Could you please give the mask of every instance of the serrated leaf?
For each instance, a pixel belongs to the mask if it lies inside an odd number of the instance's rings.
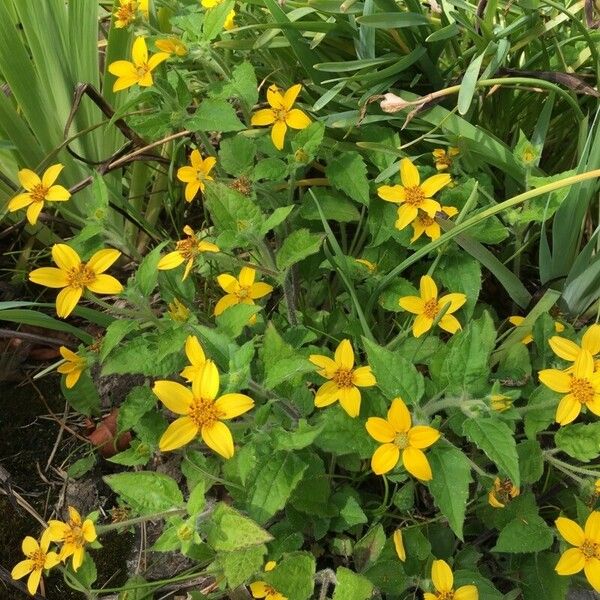
[[[336,585],[333,600],[367,600],[371,598],[373,591],[373,584],[366,578],[344,567],[338,567],[336,574]]]
[[[219,165],[230,175],[238,176],[249,170],[253,164],[256,152],[256,145],[254,141],[249,138],[242,135],[238,135],[225,139],[221,141],[219,149]]]
[[[264,556],[267,552],[267,547],[263,544],[257,546],[221,553],[216,558],[216,562],[222,569],[229,588],[234,589],[250,580],[253,575],[260,571],[264,560]]]
[[[272,389],[284,382],[294,378],[298,375],[306,373],[314,370],[314,366],[306,359],[297,355],[296,357],[284,358],[271,365],[265,365],[267,372],[264,383],[265,389]]]
[[[324,235],[311,233],[308,229],[303,228],[295,231],[286,237],[276,256],[276,263],[279,270],[283,271],[307,257],[318,252],[324,239]]]
[[[282,594],[290,600],[307,600],[312,597],[314,586],[315,566],[315,559],[313,555],[307,552],[297,552],[286,555],[277,565],[276,568],[271,571],[264,574],[263,579],[281,594]]]
[[[274,210],[272,214],[264,221],[260,228],[260,234],[263,236],[276,227],[282,223],[288,217],[295,207],[292,205],[281,207]]]
[[[375,563],[379,557],[382,551],[386,541],[386,537],[383,528],[381,524],[377,524],[368,531],[356,544],[354,548],[354,563],[358,571],[362,572],[367,568]]]
[[[71,388],[67,388],[65,384],[65,377],[61,378],[61,390],[63,395],[73,409],[82,414],[88,416],[100,413],[101,403],[97,388],[87,371],[83,371],[76,385]]]
[[[356,201],[368,206],[369,202],[369,184],[367,174],[367,167],[361,155],[355,151],[345,152],[340,154],[330,161],[326,168],[326,174],[333,187],[343,192]]]
[[[110,324],[107,328],[102,342],[99,357],[102,363],[110,353],[126,336],[129,333],[139,326],[139,321],[135,320],[119,319]]]
[[[215,131],[223,133],[239,131],[245,128],[244,124],[239,119],[232,105],[225,100],[213,99],[204,99],[193,116],[186,120],[185,126],[193,132],[199,131],[208,132]]]
[[[261,212],[252,199],[220,183],[210,182],[206,184],[205,195],[205,204],[209,211],[215,225],[220,233],[230,232],[236,235],[247,235],[259,230],[264,218]]]
[[[517,518],[508,523],[502,530],[499,535],[496,545],[492,550],[496,552],[517,553],[523,553],[538,552],[546,549],[550,547],[555,539],[552,531],[541,517],[533,515],[525,519]]]
[[[600,421],[587,424],[579,423],[563,426],[555,433],[555,441],[556,447],[560,449],[571,457],[584,462],[588,462],[597,458],[600,454]]]
[[[139,386],[133,388],[128,394],[119,409],[117,419],[118,431],[125,431],[131,428],[138,423],[141,417],[152,409],[157,403],[157,398],[150,388],[145,386]]]

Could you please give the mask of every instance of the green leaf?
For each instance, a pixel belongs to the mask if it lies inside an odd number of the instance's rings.
[[[292,205],[277,208],[273,212],[264,222],[261,226],[259,231],[260,235],[264,236],[270,231],[282,223],[288,217],[295,207]]]
[[[68,467],[67,472],[68,477],[75,479],[77,479],[82,476],[86,473],[90,471],[96,464],[97,458],[96,454],[88,454],[88,455],[78,460],[74,463]]]
[[[527,520],[518,518],[511,521],[504,527],[500,533],[496,544],[493,550],[494,552],[517,553],[523,553],[538,552],[546,549],[550,547],[555,539],[552,531],[541,517],[534,515],[528,517]]]
[[[325,219],[346,223],[360,220],[360,214],[354,203],[341,194],[335,194],[320,190],[314,192],[318,199]],[[317,207],[308,194],[305,198],[299,213],[303,219],[314,221],[321,221],[321,217]]]
[[[219,149],[219,164],[229,175],[238,176],[248,171],[253,165],[256,152],[256,146],[254,141],[249,138],[242,135],[238,135],[225,139],[221,141]]]
[[[215,318],[219,330],[232,339],[239,337],[246,326],[250,324],[251,317],[261,311],[261,305],[238,304],[229,307],[221,314]]]
[[[160,260],[162,250],[168,242],[163,242],[146,255],[138,267],[135,276],[135,285],[141,294],[146,297],[150,295],[157,283],[158,275],[157,265]]]
[[[356,201],[368,206],[369,202],[369,184],[367,174],[367,167],[361,155],[354,151],[341,153],[331,160],[326,168],[326,175],[333,187],[343,192]]]
[[[215,131],[220,132],[233,132],[245,129],[244,125],[237,116],[235,110],[231,104],[224,100],[212,99],[203,100],[193,116],[186,120],[186,127],[192,131],[196,132],[200,131],[207,132]]]
[[[258,161],[252,175],[254,181],[259,181],[265,179],[271,181],[278,181],[283,179],[286,175],[288,170],[285,162],[278,158],[270,157],[272,158],[266,158]]]
[[[83,371],[76,385],[72,388],[67,388],[65,384],[65,377],[61,378],[61,390],[63,395],[68,402],[70,406],[80,413],[87,416],[100,413],[101,403],[97,388],[87,371]]]
[[[147,464],[151,456],[151,449],[149,445],[139,441],[138,439],[132,442],[131,447],[107,459],[109,461],[113,463],[125,466],[138,466]]]
[[[312,597],[314,588],[315,564],[315,559],[313,555],[307,552],[295,552],[287,555],[277,564],[276,568],[269,572],[265,573],[262,578],[276,590],[290,600],[307,600]]]
[[[520,487],[520,475],[516,445],[513,433],[506,423],[494,417],[479,417],[466,419],[463,425],[463,432],[469,440],[480,448],[497,467],[501,473],[509,477],[516,487]]]
[[[368,531],[356,544],[354,548],[354,563],[358,571],[361,572],[374,564],[380,556],[386,541],[386,537],[383,528],[381,524],[377,524]]]
[[[209,519],[201,525],[206,537],[206,542],[215,550],[221,552],[229,552],[263,544],[272,540],[272,536],[252,520],[221,501],[215,508]]]
[[[400,28],[431,25],[427,16],[416,13],[403,11],[396,12],[382,12],[370,15],[357,17],[356,21],[361,25],[377,28],[388,29],[396,29]]]
[[[253,65],[249,62],[245,61],[238,64],[234,67],[229,80],[218,86],[218,91],[210,90],[209,95],[214,98],[225,99],[233,97],[237,97],[245,103],[248,109],[252,108],[258,101],[258,84]]]
[[[180,507],[184,504],[182,494],[175,480],[166,475],[151,471],[139,471],[114,474],[102,477],[106,484],[117,494],[138,514],[145,515],[161,512]]]
[[[259,523],[265,522],[283,508],[291,494],[302,478],[309,465],[296,454],[285,452],[274,452],[257,472],[254,482],[249,491],[247,503],[247,512]]]
[[[557,404],[557,393],[543,385],[539,385],[532,393],[527,404],[527,411],[524,418],[524,427],[526,436],[530,439],[535,439],[537,433],[544,430],[553,422]]]
[[[286,358],[278,361],[272,365],[265,365],[268,370],[264,383],[265,389],[272,389],[284,382],[294,378],[297,376],[314,370],[314,366],[305,358],[297,356],[298,357]]]
[[[469,485],[471,481],[470,465],[465,455],[458,449],[453,446],[437,443],[427,454],[432,470],[433,478],[428,485],[437,506],[447,519],[451,528],[459,539],[463,540],[463,526],[465,517],[466,505],[469,494]]]
[[[396,397],[400,397],[408,404],[417,404],[424,392],[424,382],[423,377],[410,362],[397,351],[393,352],[381,347],[367,339],[363,339],[368,358],[368,363],[371,367],[376,378],[378,386],[389,401]]]
[[[134,427],[139,421],[141,417],[157,405],[157,398],[150,388],[145,386],[139,386],[133,388],[127,395],[120,407],[117,418],[118,432],[126,431]]]
[[[460,115],[465,115],[468,111],[470,107],[475,90],[485,52],[482,53],[474,57],[467,68],[460,86],[457,104]]]
[[[202,39],[207,42],[212,40],[216,37],[223,31],[223,27],[228,14],[234,7],[234,0],[227,0],[218,4],[213,8],[206,11],[204,16],[203,31]]]
[[[367,600],[371,598],[373,591],[373,584],[366,578],[344,567],[338,567],[336,574],[337,581],[333,598],[333,600]]]
[[[363,421],[349,417],[341,407],[337,406],[323,410],[321,415],[317,422],[324,425],[321,433],[315,441],[315,445],[322,450],[341,456],[349,454],[356,454],[361,458],[370,458],[375,448],[374,442],[367,432]]]
[[[30,325],[54,331],[63,331],[71,334],[86,344],[91,344],[94,340],[92,336],[81,329],[37,311],[22,309],[0,309],[0,321],[6,321]]]
[[[523,600],[540,600],[541,597],[545,600],[564,600],[567,596],[567,590],[570,584],[570,578],[559,575],[555,570],[557,559],[556,554],[543,552],[527,556],[519,557],[519,573],[521,577],[520,582],[523,596]]]
[[[135,329],[140,325],[139,321],[135,320],[119,319],[110,324],[106,330],[99,354],[100,361],[103,362],[110,353],[125,337],[129,333]]]
[[[578,423],[561,427],[555,434],[555,441],[556,447],[560,449],[571,457],[583,462],[588,462],[597,458],[600,454],[600,420],[589,424]]]
[[[267,552],[267,547],[263,544],[260,545],[221,553],[216,556],[216,563],[223,571],[228,587],[234,589],[250,580],[251,577],[261,570],[264,560],[264,556]]]
[[[521,483],[534,483],[540,479],[543,473],[544,467],[544,463],[542,451],[539,443],[535,440],[525,440],[517,445],[517,451],[519,463]]]
[[[280,271],[284,271],[305,258],[319,251],[325,235],[310,233],[308,229],[303,228],[293,232],[287,236],[277,253],[276,260],[277,267]]]
[[[282,450],[287,451],[300,450],[311,445],[323,429],[323,424],[313,426],[307,423],[306,419],[300,419],[297,428],[293,431],[287,431],[280,429],[276,429],[272,430],[271,435],[272,440],[275,450]]]

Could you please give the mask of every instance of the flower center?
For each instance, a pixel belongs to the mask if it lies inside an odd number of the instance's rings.
[[[136,65],[136,71],[139,79],[142,79],[145,75],[151,71],[151,70],[147,62],[145,62]]]
[[[581,404],[585,404],[592,401],[595,395],[594,388],[588,379],[582,378],[572,377],[571,382],[571,392],[575,397]]]
[[[41,549],[37,549],[27,557],[34,563],[34,570],[40,570],[44,568],[45,563],[46,555]]]
[[[516,490],[513,485],[512,481],[508,479],[502,479],[499,483],[494,486],[495,487],[494,494],[499,501],[503,504],[506,504],[513,498],[517,495]]]
[[[187,239],[176,242],[176,250],[181,253],[185,260],[189,260],[190,258],[194,258],[198,253],[198,245],[196,240],[194,236],[189,236]]]
[[[277,121],[281,121],[285,122],[286,117],[288,112],[286,109],[282,108],[280,109],[274,109],[275,119]]]
[[[455,596],[453,590],[449,590],[451,591],[438,592],[437,597],[438,600],[454,600]]]
[[[69,282],[69,286],[82,288],[88,286],[96,280],[96,273],[85,264],[81,263],[78,267],[71,268],[67,274],[67,278]]]
[[[353,386],[353,374],[351,370],[338,369],[334,375],[333,379],[339,388],[349,388]]]
[[[214,423],[220,419],[224,414],[217,408],[212,400],[200,398],[195,398],[190,411],[188,415],[193,422],[200,428]]]
[[[408,447],[409,445],[409,437],[407,432],[403,432],[397,434],[394,440],[394,444],[399,448],[402,450]]]
[[[131,1],[121,6],[116,10],[116,15],[117,19],[124,22],[128,24],[134,19],[135,15],[137,2],[135,1]]]
[[[435,319],[439,311],[439,307],[438,303],[436,299],[431,299],[426,301],[424,306],[423,313],[425,316],[431,319]]]
[[[417,216],[418,220],[424,227],[428,227],[434,224],[435,224],[435,220],[430,217],[427,213],[422,212]]]
[[[33,201],[40,202],[44,201],[46,197],[48,191],[46,187],[45,187],[40,183],[33,188],[29,193]]]
[[[69,524],[70,528],[69,532],[65,535],[64,542],[65,543],[71,544],[77,547],[82,547],[85,543],[82,530],[80,526],[70,522]]]
[[[417,207],[422,203],[425,198],[423,192],[419,186],[404,188],[405,192],[405,202],[410,205]]]
[[[238,298],[240,300],[244,300],[250,297],[250,287],[246,286],[242,287],[240,287],[238,291],[235,292],[235,294]]]
[[[600,545],[590,540],[585,540],[583,544],[581,545],[580,549],[582,553],[586,559],[596,558],[600,558]]]

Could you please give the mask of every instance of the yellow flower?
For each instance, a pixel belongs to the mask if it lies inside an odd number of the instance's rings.
[[[593,511],[588,518],[583,529],[574,521],[568,518],[560,517],[555,521],[556,527],[563,538],[574,547],[567,550],[563,553],[555,569],[559,575],[572,575],[579,572],[583,569],[588,582],[596,591],[600,592],[600,511]]]
[[[521,325],[525,321],[525,317],[521,316],[511,316],[508,320],[511,324],[517,327]],[[565,327],[561,322],[555,321],[554,324],[555,332],[558,333],[564,331]],[[527,345],[533,341],[533,336],[530,331],[521,341],[523,344]],[[556,335],[555,337],[550,339],[556,339]],[[562,340],[565,338],[557,338]]]
[[[56,298],[56,305],[57,315],[62,318],[66,318],[73,310],[79,301],[85,288],[96,294],[118,294],[122,291],[123,287],[115,278],[104,273],[119,257],[121,253],[113,249],[106,249],[96,252],[87,263],[82,262],[77,253],[66,244],[55,244],[52,248],[52,258],[58,268],[51,267],[37,268],[29,274],[29,279],[34,283],[53,288],[63,288]]]
[[[555,417],[556,422],[561,425],[565,425],[575,420],[579,415],[584,405],[594,414],[600,416],[600,372],[594,372],[594,360],[588,351],[583,350],[576,359],[573,367],[570,372],[561,371],[557,369],[546,369],[539,372],[539,378],[541,382],[555,392],[565,394],[558,405]]]
[[[59,351],[65,361],[57,367],[57,371],[62,374],[66,375],[65,380],[65,386],[69,389],[73,388],[79,379],[82,372],[86,369],[87,363],[86,359],[79,356],[64,346],[60,346]]]
[[[403,541],[402,531],[400,529],[396,529],[393,534],[393,541],[396,553],[400,561],[405,562],[406,558],[406,553]]]
[[[191,313],[184,304],[180,302],[177,298],[174,298],[172,302],[168,304],[167,309],[170,316],[172,320],[179,322],[183,322],[187,321]]]
[[[144,37],[137,37],[133,44],[131,56],[133,61],[119,60],[110,64],[108,68],[109,72],[117,77],[113,87],[113,92],[121,91],[137,84],[142,87],[148,87],[153,85],[152,71],[158,67],[162,62],[169,58],[169,54],[165,52],[160,52],[153,55],[149,58],[147,47]]]
[[[495,411],[499,412],[503,412],[507,410],[512,406],[513,400],[508,396],[501,394],[492,394],[490,397],[490,408]]]
[[[187,46],[180,40],[176,38],[164,38],[155,41],[155,46],[160,50],[169,54],[174,54],[180,57],[185,56],[188,52]]]
[[[460,151],[457,147],[449,147],[447,151],[445,149],[437,148],[439,149],[434,149],[432,153],[433,155],[436,168],[439,171],[443,171],[448,169],[452,164],[454,158],[459,155]]]
[[[97,535],[94,524],[90,519],[83,520],[77,510],[69,505],[68,509],[69,515],[69,519],[67,523],[56,520],[50,520],[48,530],[53,541],[63,543],[59,556],[60,560],[64,561],[72,556],[72,562],[73,568],[76,572],[83,562],[85,551],[85,544],[96,541]]]
[[[176,243],[176,250],[169,253],[161,258],[157,266],[158,270],[169,270],[177,267],[186,262],[184,273],[182,280],[187,278],[198,255],[203,252],[220,252],[219,247],[212,243],[202,240],[198,240],[192,228],[187,225],[183,227],[183,232],[189,237]]]
[[[207,360],[201,372],[193,381],[191,390],[176,382],[161,380],[154,383],[153,392],[169,410],[181,416],[169,425],[159,441],[160,451],[169,451],[179,448],[192,441],[199,433],[205,444],[217,453],[227,459],[234,455],[234,445],[232,435],[228,427],[222,421],[234,418],[248,412],[254,405],[254,401],[246,395],[238,393],[228,393],[217,398],[220,382],[219,374],[214,362]]]
[[[124,28],[129,26],[137,17],[138,9],[147,19],[148,15],[148,0],[119,0],[119,5],[115,11],[114,16],[115,19],[114,24],[116,28]]]
[[[30,224],[35,225],[42,209],[45,201],[50,202],[66,201],[70,199],[71,195],[69,191],[64,187],[60,185],[53,185],[64,166],[61,164],[54,164],[44,171],[41,179],[36,173],[29,169],[23,169],[18,172],[18,176],[21,186],[27,191],[12,198],[8,204],[8,211],[14,212],[23,208],[27,207],[26,217]]]
[[[375,474],[382,475],[394,469],[401,458],[405,470],[418,479],[424,481],[432,480],[431,468],[423,450],[436,442],[440,437],[440,433],[431,427],[422,425],[412,426],[411,416],[405,403],[401,398],[395,398],[388,411],[387,419],[376,417],[370,417],[367,421],[365,426],[370,436],[382,444],[373,454],[371,462],[372,469]]]
[[[405,158],[400,161],[400,175],[402,185],[384,186],[379,187],[377,191],[379,197],[384,200],[398,204],[398,219],[395,224],[397,229],[403,229],[417,218],[419,209],[425,212],[432,220],[438,211],[442,211],[441,204],[432,198],[437,192],[450,183],[451,177],[447,174],[436,174],[421,183],[419,172],[410,159]]]
[[[355,262],[359,263],[363,265],[372,273],[374,273],[377,269],[377,265],[366,259],[361,258],[359,259],[355,259]]]
[[[439,238],[441,234],[441,229],[439,223],[425,212],[420,210],[415,220],[411,224],[413,228],[413,236],[411,239],[411,243],[415,242],[418,239],[425,233],[431,240],[435,240]],[[457,208],[449,206],[442,206],[440,210],[450,217],[455,216],[458,212]]]
[[[432,566],[431,577],[436,593],[424,592],[424,600],[478,600],[479,596],[477,587],[473,585],[462,586],[454,591],[454,577],[449,565],[443,560],[434,560]]]
[[[38,589],[43,570],[51,569],[61,562],[58,556],[55,552],[48,552],[48,550],[51,539],[46,530],[43,535],[39,544],[33,537],[29,536],[25,537],[22,542],[22,552],[27,558],[16,564],[12,570],[11,577],[15,580],[20,579],[29,574],[27,585],[28,592],[33,596]]]
[[[600,479],[597,479],[595,482],[594,487],[594,491],[596,495],[600,495]]]
[[[376,385],[376,380],[369,365],[365,366],[354,368],[354,354],[352,346],[348,339],[343,339],[335,350],[334,359],[321,355],[314,354],[309,356],[309,360],[318,367],[318,374],[329,380],[318,388],[314,401],[315,406],[320,408],[333,404],[337,399],[348,415],[354,418],[358,416],[360,411],[361,395],[359,387],[371,387]]]
[[[581,346],[570,340],[559,336],[554,336],[549,339],[549,344],[556,355],[569,362],[574,362],[584,350],[590,353],[595,358],[600,352],[600,324],[592,324],[586,331],[582,337]],[[557,333],[564,330],[564,325],[561,330],[556,329]]]
[[[187,337],[185,345],[185,353],[191,365],[186,366],[181,372],[180,375],[188,381],[191,382],[201,374],[207,360],[201,344],[196,336],[191,335]]]
[[[236,11],[232,9],[227,15],[226,19],[224,23],[224,29],[228,31],[233,30],[236,26],[234,20],[236,15]]]
[[[243,267],[240,271],[238,279],[229,274],[222,274],[217,277],[217,281],[220,286],[226,293],[217,303],[214,309],[214,314],[218,316],[223,313],[226,309],[234,305],[241,304],[255,305],[254,300],[261,298],[272,292],[273,287],[267,283],[261,282],[255,283],[256,271],[249,267]],[[253,315],[250,320],[251,325],[256,322],[256,315]]]
[[[224,0],[201,0],[201,5],[205,8],[209,9],[214,8],[220,4]]]
[[[256,126],[267,126],[273,124],[271,132],[271,138],[275,147],[280,150],[283,148],[286,131],[288,126],[294,129],[303,129],[309,126],[311,122],[310,118],[301,110],[293,107],[296,99],[302,88],[301,84],[296,84],[283,93],[274,85],[270,86],[267,91],[267,100],[271,108],[261,109],[255,112],[251,119],[251,125]]]
[[[185,200],[191,203],[198,191],[204,192],[205,188],[205,181],[212,181],[213,177],[209,175],[216,163],[216,158],[210,156],[203,159],[198,150],[192,150],[190,157],[190,165],[181,167],[177,170],[177,176],[179,180],[187,184],[185,188]]]
[[[517,497],[520,493],[519,488],[515,487],[510,479],[501,479],[496,476],[493,485],[488,494],[488,503],[495,508],[504,508],[506,504],[513,498]]]
[[[253,598],[264,598],[267,600],[287,600],[287,597],[277,591],[271,586],[263,581],[257,581],[250,584],[250,588]],[[267,572],[272,571],[276,566],[276,561],[269,561],[265,564],[264,571]]]
[[[462,293],[449,293],[438,299],[438,289],[433,279],[428,275],[423,275],[420,281],[420,296],[407,296],[399,299],[400,308],[417,315],[412,328],[414,337],[419,337],[424,333],[430,330],[435,320],[441,312],[445,310],[444,314],[438,322],[439,327],[452,334],[461,329],[460,323],[452,314],[465,304],[466,296]]]

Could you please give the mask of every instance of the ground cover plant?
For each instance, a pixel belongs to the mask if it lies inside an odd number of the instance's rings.
[[[0,305],[7,356],[24,340],[46,347],[43,364],[21,354],[20,378],[34,389],[58,375],[66,407],[51,457],[70,439],[59,474],[63,492],[39,507],[5,485],[8,511],[28,514],[28,533],[2,563],[4,593],[63,599],[67,587],[78,598],[234,598],[366,600],[372,598],[443,600],[561,600],[574,588],[600,591],[600,264],[597,251],[600,148],[598,6],[592,1],[332,0],[117,0],[113,2],[9,0],[0,4],[0,184],[5,298]],[[108,538],[116,533],[138,545],[135,558],[117,573],[104,565]],[[92,504],[63,490],[86,479],[101,492]],[[156,578],[147,565],[164,561],[168,572]]]

